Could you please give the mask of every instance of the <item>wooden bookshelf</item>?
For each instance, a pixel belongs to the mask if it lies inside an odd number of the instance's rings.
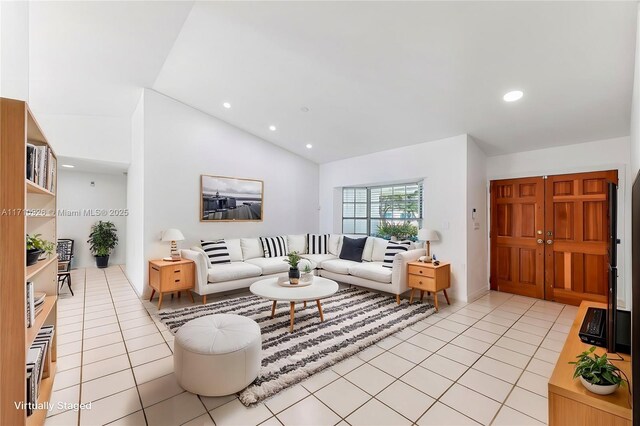
[[[26,268],[26,234],[41,234],[41,238],[55,243],[57,239],[56,194],[26,179],[27,144],[50,147],[44,134],[25,102],[0,97],[0,274],[2,281],[0,288],[0,425],[44,425],[47,410],[36,410],[27,418],[25,408],[16,408],[15,403],[26,401],[26,353],[43,325],[57,325],[57,256],[53,255]],[[33,327],[27,328],[26,319],[26,281],[34,282],[34,291],[47,293],[42,311],[36,316]],[[41,380],[39,403],[50,400],[55,377],[57,334],[55,330],[51,348],[51,362],[48,377]],[[47,212],[40,216],[27,216],[25,211],[30,209]],[[49,180],[53,180],[51,188],[57,188],[57,171]],[[57,163],[55,152],[51,150],[52,159]]]
[[[44,188],[29,180],[25,178],[28,193],[32,193],[51,196],[54,198],[55,194]]]

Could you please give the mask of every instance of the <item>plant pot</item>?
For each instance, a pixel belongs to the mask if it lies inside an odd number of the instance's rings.
[[[295,269],[291,268],[289,271],[289,280],[292,285],[295,285],[299,283],[300,276],[300,272],[299,269]]]
[[[589,391],[596,394],[603,395],[608,395],[613,393],[619,388],[619,384],[609,385],[599,385],[593,384],[589,382],[580,375],[580,380],[584,387]]]
[[[399,241],[398,237],[396,236],[391,236],[390,239],[390,241],[394,242]]]
[[[26,253],[26,266],[30,266],[35,264],[37,263],[40,256],[43,252],[42,250],[37,249],[35,250],[27,250]]]
[[[95,256],[97,268],[105,268],[108,266],[109,256],[110,255],[105,255],[107,256]]]

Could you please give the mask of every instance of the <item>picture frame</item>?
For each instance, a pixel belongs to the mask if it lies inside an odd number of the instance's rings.
[[[262,180],[202,174],[200,178],[200,222],[263,222],[264,183]]]

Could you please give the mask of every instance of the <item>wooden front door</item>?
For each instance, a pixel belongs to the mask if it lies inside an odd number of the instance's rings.
[[[546,179],[545,194],[545,252],[545,297],[550,300],[577,305],[583,300],[597,301],[607,303],[608,291],[609,237],[608,182],[617,183],[617,171],[607,171],[588,173],[550,176]]]
[[[617,183],[617,171],[596,172],[491,181],[491,289],[577,305],[583,300],[607,302],[608,286],[608,236],[609,222],[607,182]]]
[[[544,180],[540,177],[491,181],[491,289],[532,297],[544,298],[544,246],[541,242],[544,225]]]

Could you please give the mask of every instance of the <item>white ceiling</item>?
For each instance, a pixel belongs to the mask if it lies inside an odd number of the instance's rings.
[[[74,3],[36,3],[31,6],[30,102],[45,113],[131,115],[142,87],[150,87],[319,163],[465,133],[471,134],[490,155],[628,135],[636,33],[636,2],[199,2],[162,2]],[[502,94],[515,88],[525,91],[524,99],[510,105],[502,101]],[[279,127],[275,133],[268,130],[270,123]],[[221,104],[227,100],[233,107],[227,110]],[[312,142],[312,151],[303,146]]]
[[[142,87],[150,87],[158,74],[194,2],[153,2],[137,1],[115,2],[37,2],[29,3],[29,103],[36,113],[125,117],[130,117],[139,99]]]

